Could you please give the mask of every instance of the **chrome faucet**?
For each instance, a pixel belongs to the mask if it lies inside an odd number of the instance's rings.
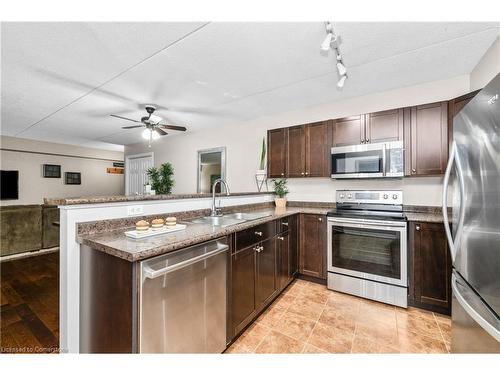
[[[211,215],[212,217],[221,216],[222,216],[221,210],[221,206],[217,207],[215,201],[215,196],[216,186],[218,183],[222,183],[225,187],[226,191],[226,195],[229,196],[230,194],[229,187],[226,181],[222,179],[216,179],[213,184],[212,187],[212,198]],[[219,206],[220,204],[220,199],[219,201]]]

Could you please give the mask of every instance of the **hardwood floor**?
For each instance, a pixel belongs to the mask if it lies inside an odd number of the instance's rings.
[[[1,328],[0,333],[0,353],[58,353],[59,333],[59,252],[42,255],[0,263],[1,290],[0,311]]]

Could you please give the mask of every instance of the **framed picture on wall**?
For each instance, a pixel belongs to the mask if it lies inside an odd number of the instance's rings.
[[[81,173],[79,172],[65,172],[65,184],[72,185],[80,185],[81,183]]]
[[[61,178],[61,166],[59,165],[45,164],[43,164],[43,177],[46,178]]]

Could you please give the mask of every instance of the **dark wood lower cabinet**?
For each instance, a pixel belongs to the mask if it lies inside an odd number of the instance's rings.
[[[451,271],[452,266],[451,259],[443,224],[439,223],[417,222],[409,222],[409,297],[408,301],[409,305],[426,309],[449,315],[451,311]]]
[[[294,215],[272,222],[276,229],[276,234],[268,230],[265,235],[263,233],[262,241],[239,251],[235,245],[235,252],[232,256],[231,267],[231,301],[230,305],[231,339],[235,337],[261,313],[281,291],[285,289],[297,274],[298,230],[298,215]],[[256,227],[247,229],[252,232]],[[238,233],[234,235],[236,241]]]
[[[277,263],[275,238],[273,237],[261,243],[258,251],[256,251],[256,292],[255,290],[256,298],[256,306],[259,307],[267,302],[267,300],[271,298],[277,290],[276,265]]]
[[[236,252],[232,256],[231,267],[231,318],[233,331],[241,329],[240,325],[254,312],[255,308],[255,247],[251,246]]]
[[[300,221],[300,236],[299,259],[299,274],[321,279],[326,279],[326,215],[308,214],[302,214]]]

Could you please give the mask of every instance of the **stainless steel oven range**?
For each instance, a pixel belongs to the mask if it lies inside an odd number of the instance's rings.
[[[407,223],[402,204],[403,198],[401,191],[378,191],[338,190],[336,194],[336,209],[328,213],[328,252],[327,256],[328,288],[334,290],[407,308]]]

